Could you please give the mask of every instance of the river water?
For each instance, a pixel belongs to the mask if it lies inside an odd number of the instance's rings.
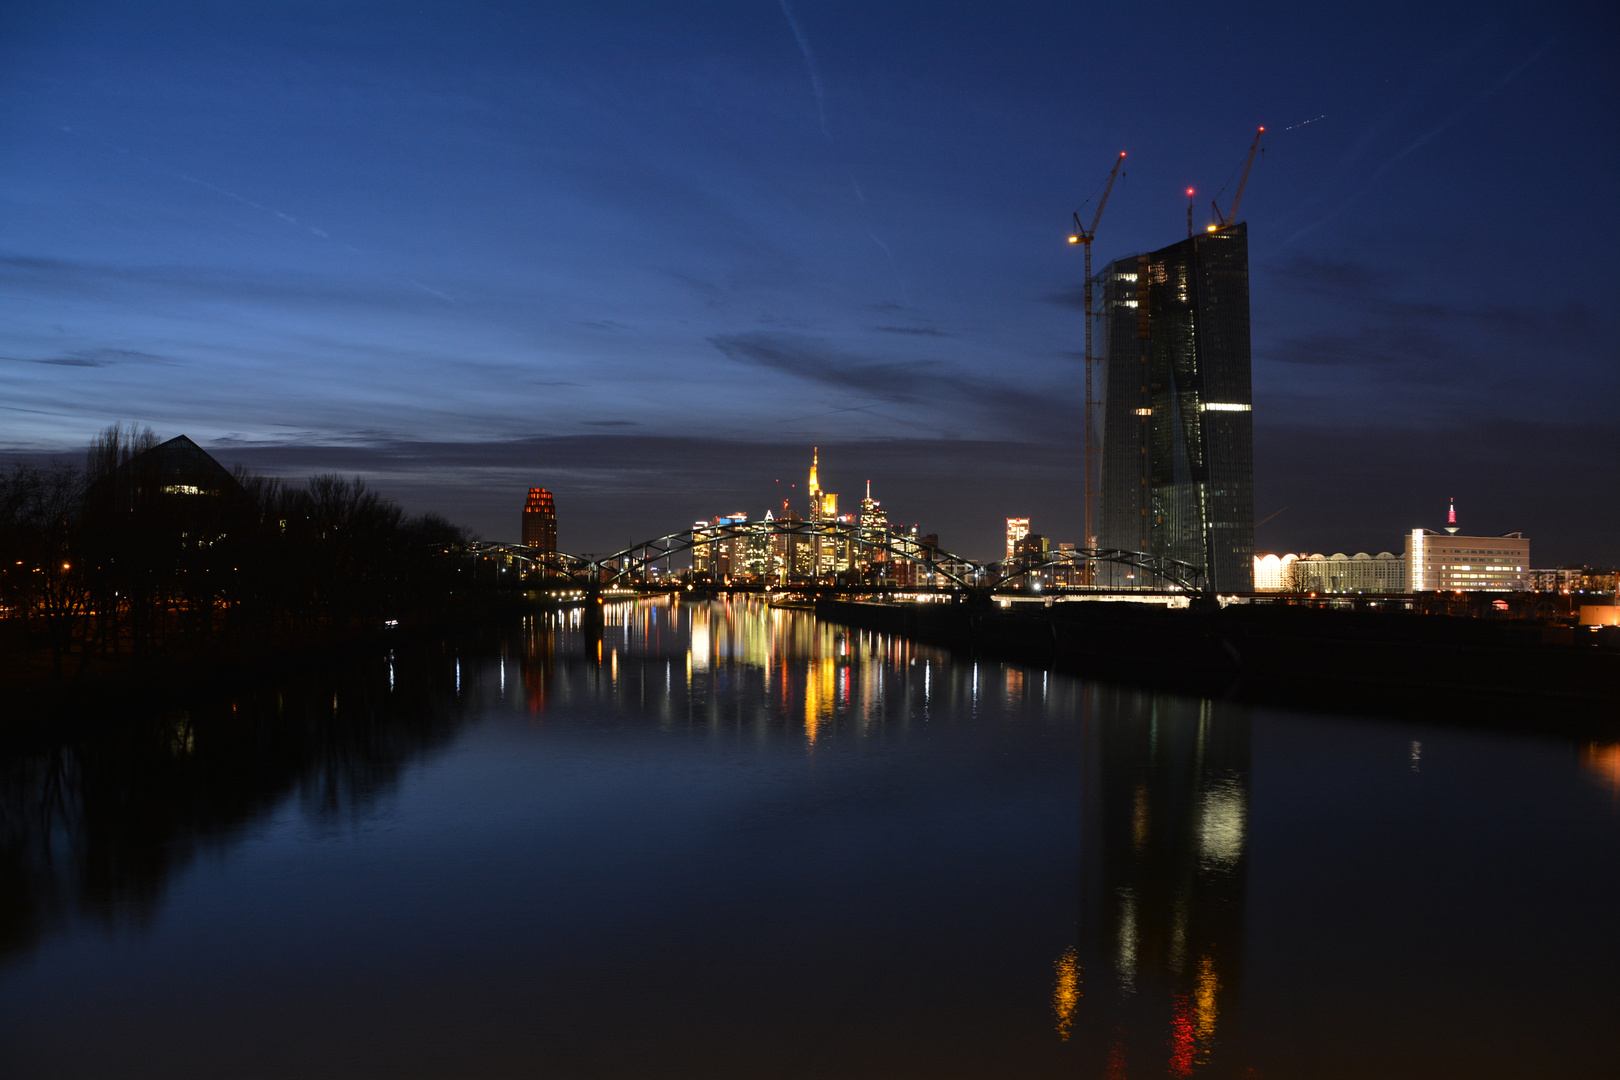
[[[0,1075],[8,1077],[1591,1077],[1620,1075],[1620,744],[1421,723],[1322,716],[1141,691],[969,660],[749,602],[611,605],[598,635],[570,614],[377,658],[183,709],[131,713],[94,735],[5,757],[0,779]]]

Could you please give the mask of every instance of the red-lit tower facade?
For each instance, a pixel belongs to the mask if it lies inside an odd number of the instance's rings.
[[[547,489],[537,487],[530,489],[522,516],[522,543],[544,552],[555,552],[557,548],[557,531],[553,497]]]

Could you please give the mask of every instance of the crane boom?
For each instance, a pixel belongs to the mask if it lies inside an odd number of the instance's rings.
[[[1076,233],[1069,238],[1069,242],[1081,244],[1084,249],[1085,386],[1085,482],[1084,547],[1090,550],[1098,546],[1094,527],[1093,505],[1095,498],[1095,442],[1093,428],[1093,417],[1099,403],[1093,399],[1093,284],[1091,268],[1091,246],[1105,206],[1126,155],[1123,151],[1114,163],[1088,230],[1081,224],[1077,211],[1073,213]],[[1093,571],[1088,562],[1084,584],[1091,584],[1090,575]]]
[[[1243,193],[1264,131],[1263,126],[1258,129],[1256,137],[1251,145],[1235,195],[1230,212],[1223,216],[1217,204],[1213,204],[1217,220],[1221,228],[1230,227],[1236,220]]]
[[[1100,199],[1088,234],[1094,236],[1113,185],[1126,156],[1125,152],[1121,152],[1111,172]]]

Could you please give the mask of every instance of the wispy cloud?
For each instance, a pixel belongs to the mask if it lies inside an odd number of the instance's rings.
[[[816,104],[821,129],[824,136],[830,141],[831,137],[828,129],[824,93],[818,68],[808,39],[797,18],[789,0],[779,0],[781,9],[790,27],[802,54]]]
[[[769,370],[820,386],[907,408],[918,423],[925,416],[953,417],[953,424],[969,416],[1022,439],[1058,438],[1073,429],[1073,403],[1060,393],[1045,393],[1004,382],[966,377],[938,359],[883,360],[852,354],[809,336],[755,331],[751,333],[710,337],[711,343],[732,361]]]
[[[1335,209],[1297,230],[1285,240],[1283,246],[1287,247],[1314,230],[1340,216],[1371,190],[1382,177],[1403,160],[1454,126],[1499,92],[1545,55],[1556,41],[1556,37],[1547,40],[1532,54],[1512,68],[1488,87],[1388,158],[1368,176],[1361,186]]]
[[[954,336],[938,329],[928,327],[877,326],[872,328],[875,332],[902,335],[941,338],[948,338]]]

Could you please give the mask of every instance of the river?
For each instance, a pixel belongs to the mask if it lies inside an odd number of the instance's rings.
[[[1510,731],[1472,729],[1450,714],[1426,723],[1327,716],[1170,695],[968,660],[755,602],[610,604],[598,635],[574,611],[395,652],[178,708],[137,709],[71,741],[9,752],[0,765],[0,1071],[6,1077],[1615,1077],[1612,1029],[1620,993],[1620,743]]]

